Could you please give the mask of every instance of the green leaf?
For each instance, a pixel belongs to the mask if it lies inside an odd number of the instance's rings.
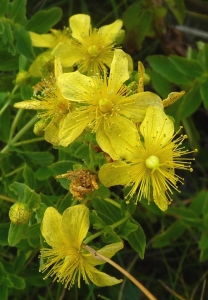
[[[40,195],[34,192],[34,190],[32,190],[28,187],[26,186],[24,190],[24,197],[22,201],[23,202],[27,204],[27,208],[30,210],[37,209],[39,206],[41,201],[40,199]]]
[[[120,209],[111,204],[112,203],[107,202],[100,198],[95,196],[94,198],[93,196],[92,204],[96,211],[99,217],[101,217],[101,219],[109,225],[114,224],[112,223],[116,222],[122,218]],[[109,223],[108,224],[109,220],[111,220],[114,222]]]
[[[10,124],[11,126],[10,122],[11,120],[10,111],[11,111],[9,107],[1,114],[0,119],[0,140],[6,142],[9,140],[10,134]]]
[[[21,98],[24,100],[30,100],[33,95],[33,90],[31,86],[32,85],[28,85],[24,86],[20,86],[21,94]]]
[[[199,246],[200,250],[203,250],[208,249],[208,231],[207,231],[203,233],[201,237],[199,242]]]
[[[3,300],[8,300],[8,286],[7,288],[6,283],[2,283],[4,284],[0,285],[0,299]]]
[[[0,34],[2,34],[4,32],[5,28],[3,23],[1,19],[0,20]]]
[[[18,251],[14,264],[14,268],[15,274],[17,274],[22,271],[24,267],[27,260],[27,257],[25,252],[23,251]]]
[[[201,98],[203,99],[205,108],[208,109],[208,79],[207,77],[206,81],[201,84],[200,89]]]
[[[67,194],[61,197],[60,198],[57,203],[57,207],[58,211],[62,214],[71,204],[72,202],[72,196],[70,192],[67,193]]]
[[[202,215],[205,211],[205,214],[208,213],[208,191],[204,190],[202,190],[193,198],[189,208],[193,211],[199,215],[201,214]]]
[[[159,74],[163,77],[170,82],[180,85],[185,85],[186,87],[189,83],[190,85],[190,80],[184,74],[180,72],[174,64],[166,57],[162,55],[154,55],[148,57],[147,60],[152,68]]]
[[[169,60],[176,66],[179,71],[185,75],[190,78],[195,79],[202,76],[203,70],[202,66],[197,61],[190,59],[174,55],[170,55],[172,56],[169,56]]]
[[[0,71],[9,71],[18,70],[18,58],[17,56],[13,56],[6,51],[0,51]]]
[[[3,223],[5,224],[0,224],[0,245],[4,246],[8,245],[8,235],[10,224],[8,223]]]
[[[17,45],[16,45],[18,52],[26,57],[29,61],[33,61],[35,59],[35,55],[33,50],[32,43],[29,33],[21,26],[15,32],[17,40]]]
[[[169,226],[167,230],[153,238],[153,247],[157,248],[161,248],[167,246],[171,244],[173,240],[175,240],[181,236],[184,232],[186,228],[182,220],[176,220],[170,227]]]
[[[35,176],[38,180],[43,181],[47,179],[52,176],[53,173],[52,172],[48,167],[41,167],[35,172]]]
[[[17,289],[21,290],[25,288],[25,283],[24,279],[21,278],[10,274],[8,274],[9,279],[13,284],[15,289]]]
[[[28,226],[28,224],[18,225],[11,223],[10,226],[8,238],[8,242],[10,246],[14,246],[18,243],[23,239],[25,238],[25,236]]]
[[[51,153],[47,152],[38,152],[22,151],[17,152],[23,154],[23,156],[27,157],[29,159],[35,164],[43,166],[47,166],[53,163],[54,157]]]
[[[54,7],[47,10],[42,10],[33,15],[31,19],[29,20],[27,25],[26,28],[29,31],[33,31],[40,34],[48,32],[53,26],[54,25],[60,20],[62,16],[62,12],[61,8],[57,7]]]
[[[108,227],[105,227],[105,230],[101,237],[104,243],[113,243],[120,242],[121,240],[120,238],[114,231],[110,226],[106,226]]]
[[[146,240],[144,232],[142,228],[138,222],[136,222],[132,217],[131,221],[134,224],[138,226],[138,228],[132,232],[127,236],[127,239],[132,248],[138,253],[141,259],[145,258],[144,257],[145,250],[146,244]]]
[[[26,164],[23,171],[23,175],[25,182],[25,184],[31,188],[31,189],[35,189],[36,187],[36,179],[34,173],[31,168],[27,165]]]
[[[204,228],[203,221],[201,218],[199,218],[198,214],[192,210],[188,208],[184,207],[177,208],[171,207],[170,206],[167,212],[168,215],[173,215],[175,218],[183,220],[185,225],[189,226],[193,226],[199,229],[199,230]]]
[[[131,221],[127,221],[127,222],[121,225],[120,228],[119,233],[118,231],[119,236],[120,236],[125,239],[127,239],[127,236],[131,233],[138,229],[138,225],[130,222]]]
[[[203,66],[206,71],[208,71],[208,44],[204,44],[203,51]]]
[[[13,39],[14,41],[13,35],[12,28],[11,30],[11,25],[9,21],[10,20],[4,20],[3,24],[4,26],[4,30],[2,38],[4,35],[4,40],[6,43],[13,44]]]
[[[8,4],[9,2],[9,0],[1,0],[0,3],[0,17],[4,16],[5,12],[6,14]]]
[[[186,10],[185,9],[184,1],[182,0],[165,0],[166,3],[169,8],[174,15],[177,20],[180,23],[178,24],[182,24],[184,20]]]
[[[11,15],[14,22],[15,23],[24,24],[26,20],[25,13],[26,15],[26,4],[27,0],[13,0],[11,7],[12,8]]]
[[[90,215],[90,222],[93,226],[93,227],[95,230],[99,230],[104,228],[108,225],[100,218],[95,210],[92,210],[91,214]]]
[[[206,261],[208,258],[208,248],[204,249],[206,250],[201,250],[200,255],[199,261],[202,262]]]
[[[191,115],[197,110],[200,105],[202,100],[201,97],[199,88],[197,86],[193,86],[183,97],[183,98],[180,103],[178,114],[179,114],[178,117],[182,118],[180,119],[186,118]]]
[[[171,91],[171,85],[169,81],[165,78],[159,74],[155,72],[155,71],[148,68],[146,68],[145,71],[150,77],[151,78],[151,82],[154,88],[159,95],[160,96],[165,99],[167,96]]]

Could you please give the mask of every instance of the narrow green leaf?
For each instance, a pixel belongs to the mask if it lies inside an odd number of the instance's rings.
[[[21,278],[17,276],[10,274],[8,274],[9,279],[13,284],[15,289],[17,289],[21,290],[25,288],[25,283],[24,279]]]
[[[62,16],[62,12],[61,8],[57,7],[54,7],[47,10],[42,10],[33,15],[31,19],[29,20],[27,25],[26,28],[29,31],[33,31],[37,33],[42,34],[47,32],[60,20]]]
[[[17,40],[17,48],[18,52],[26,57],[29,61],[33,61],[35,59],[35,55],[33,50],[32,43],[29,33],[21,26],[15,32]]]
[[[119,235],[120,236],[125,239],[127,239],[127,236],[131,233],[138,229],[138,225],[135,224],[129,221],[125,222],[127,223],[121,225],[120,227],[121,227],[118,233]]]
[[[24,24],[26,20],[25,13],[26,15],[26,4],[27,0],[13,0],[12,5],[12,18],[14,22],[15,23]]]
[[[27,204],[27,208],[30,210],[37,209],[39,206],[41,201],[40,199],[40,195],[34,192],[34,190],[32,190],[28,187],[26,185],[24,192],[24,197],[22,202],[26,203]]]
[[[169,60],[176,66],[179,71],[185,75],[190,78],[195,79],[198,77],[202,76],[203,70],[202,66],[195,60],[182,57],[174,55],[170,55],[172,56],[169,56]]]
[[[151,78],[151,82],[154,88],[161,98],[162,97],[164,99],[166,98],[169,93],[170,95],[171,89],[171,85],[169,81],[165,78],[153,70],[146,68],[145,71],[150,77]]]
[[[95,196],[94,198],[93,196],[92,204],[95,209],[97,213],[102,219],[105,222],[109,225],[113,224],[112,223],[108,224],[109,218],[114,221],[113,222],[113,223],[116,222],[122,218],[120,209],[111,204],[112,203],[107,202],[100,198]],[[107,217],[106,219],[104,216],[104,215]],[[102,217],[101,215],[102,213]]]
[[[145,250],[146,244],[146,240],[144,232],[142,228],[139,223],[138,224],[135,220],[131,219],[131,223],[132,222],[139,227],[134,231],[130,233],[127,237],[127,239],[132,248],[138,253],[141,259],[145,258],[144,257]]]
[[[5,41],[10,44],[12,44],[14,39],[13,36],[13,34],[10,22],[8,21],[10,20],[4,20],[4,24],[3,22],[4,27],[4,31],[3,35],[5,36]]]
[[[184,74],[180,72],[174,64],[166,57],[162,55],[155,55],[147,57],[147,60],[152,68],[159,74],[167,80],[172,83],[178,84],[179,85],[183,85],[188,86],[186,85],[190,84],[190,80]]]
[[[191,209],[199,215],[205,213],[203,212],[208,212],[208,191],[204,190],[201,190],[192,200],[190,205],[190,209]]]
[[[202,83],[200,87],[200,91],[201,97],[203,100],[205,108],[208,109],[208,78],[206,81]]]
[[[20,88],[21,92],[21,96],[23,100],[30,100],[33,94],[33,90],[31,85],[27,85],[25,86],[21,86]]]
[[[22,155],[26,157],[34,163],[43,166],[47,166],[53,163],[54,157],[51,153],[47,152],[36,152],[24,151],[19,151]]]
[[[8,288],[4,282],[1,286],[0,284],[0,299],[3,300],[8,300]]]
[[[108,227],[109,226],[105,227],[105,230],[101,237],[104,243],[113,243],[120,242],[121,240],[119,236],[118,236],[110,226]]]
[[[19,71],[26,70],[27,68],[27,62],[28,64],[27,59],[24,55],[20,55],[19,58]]]
[[[94,210],[93,210],[90,215],[90,223],[94,226],[92,227],[96,230],[99,230],[104,228],[108,225],[96,214],[98,213]]]
[[[1,0],[0,3],[0,17],[4,16],[5,12],[6,14],[8,4],[9,2],[9,0]]]

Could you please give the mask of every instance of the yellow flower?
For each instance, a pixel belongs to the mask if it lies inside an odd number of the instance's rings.
[[[55,276],[54,279],[63,284],[65,288],[71,288],[74,283],[77,282],[79,288],[80,286],[82,276],[86,284],[89,284],[90,279],[96,286],[109,286],[120,283],[122,281],[108,275],[96,269],[94,266],[106,263],[102,260],[98,260],[90,253],[85,250],[82,246],[83,241],[89,229],[89,209],[84,205],[76,205],[65,210],[62,217],[55,208],[49,207],[45,212],[41,228],[42,234],[46,241],[52,248],[43,248],[41,251],[41,259],[46,260],[40,268],[40,271],[44,272],[49,269],[50,269],[45,278],[51,276]],[[123,247],[123,242],[117,242],[119,243],[110,244],[97,251],[107,257],[110,258]]]
[[[42,70],[47,62],[55,56],[52,53],[61,42],[63,47],[67,47],[70,42],[71,37],[69,28],[65,28],[64,30],[60,30],[50,29],[51,33],[45,34],[38,34],[33,32],[29,32],[34,47],[49,48],[49,50],[45,51],[39,55],[37,57],[33,63],[31,65],[29,69],[30,74],[35,77],[42,77]]]
[[[88,77],[79,73],[78,71],[71,73],[66,73],[59,76],[58,83],[63,97],[71,101],[79,103],[80,107],[65,118],[59,132],[60,141],[60,145],[67,146],[79,136],[88,125],[92,130],[92,132],[96,132],[96,139],[100,147],[111,156],[114,160],[123,157],[127,157],[132,152],[131,148],[136,146],[139,137],[137,129],[133,122],[141,122],[144,118],[147,107],[155,105],[163,109],[162,101],[159,96],[150,92],[137,93],[133,95],[128,95],[129,91],[123,83],[129,78],[128,67],[128,61],[125,54],[122,50],[116,49],[114,53],[114,57],[111,66],[109,79],[104,75],[104,79],[99,77]]]
[[[41,92],[41,95],[35,96],[32,100],[28,100],[20,102],[14,104],[14,107],[19,108],[37,110],[38,112],[38,117],[41,118],[39,122],[36,123],[36,131],[40,126],[40,132],[43,126],[44,130],[45,140],[55,145],[58,145],[58,137],[59,127],[68,113],[72,109],[73,105],[71,105],[70,101],[65,99],[62,95],[57,85],[57,80],[58,76],[62,73],[62,70],[59,58],[56,58],[54,62],[55,72],[55,76],[50,78],[50,80],[44,80],[37,84],[34,88],[34,93]]]
[[[69,20],[70,26],[72,33],[73,40],[66,44],[62,43],[57,46],[52,53],[54,55],[60,56],[63,67],[67,67],[72,66],[76,64],[78,67],[80,72],[87,72],[87,75],[94,75],[101,72],[106,69],[106,66],[110,67],[113,58],[113,54],[115,42],[116,37],[120,30],[123,24],[121,20],[117,20],[113,23],[109,25],[104,26],[99,29],[92,29],[90,18],[90,16],[83,14],[79,14],[72,16]]]
[[[175,174],[175,169],[182,169],[192,171],[190,167],[190,159],[180,157],[188,153],[181,145],[182,141],[188,136],[182,135],[175,139],[173,122],[168,118],[162,110],[157,107],[149,107],[147,110],[146,116],[140,127],[141,138],[130,159],[129,162],[119,161],[107,164],[102,167],[99,172],[99,179],[105,186],[122,185],[127,185],[134,184],[129,194],[130,197],[137,192],[137,200],[139,200],[143,197],[149,200],[153,199],[156,204],[162,211],[166,210],[171,200],[172,188],[178,191],[177,182],[183,183],[183,178]]]

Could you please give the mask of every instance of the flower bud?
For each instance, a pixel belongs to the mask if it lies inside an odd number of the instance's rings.
[[[125,30],[123,29],[121,29],[117,34],[115,38],[115,40],[116,46],[120,46],[122,44],[125,37]]]
[[[31,212],[32,211],[28,209],[26,204],[24,203],[16,203],[12,205],[9,211],[9,217],[11,221],[12,222],[17,225],[21,225],[25,224],[29,221]]]
[[[16,77],[15,82],[15,83],[20,86],[24,86],[29,84],[31,79],[31,74],[28,72],[23,70],[19,72],[18,73]]]
[[[47,124],[44,119],[40,119],[39,121],[35,123],[33,130],[34,134],[38,136],[44,136],[45,131],[44,131],[47,125]]]

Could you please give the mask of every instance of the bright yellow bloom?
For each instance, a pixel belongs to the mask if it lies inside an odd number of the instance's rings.
[[[177,183],[179,182],[183,183],[183,178],[182,178],[175,174],[175,169],[183,169],[191,171],[190,164],[190,159],[180,157],[188,153],[181,145],[182,141],[188,136],[182,135],[175,139],[173,122],[165,114],[159,107],[149,107],[145,117],[140,127],[141,138],[137,146],[132,153],[132,155],[128,162],[120,161],[107,164],[102,167],[99,172],[99,179],[105,186],[122,185],[133,185],[133,186],[129,194],[130,197],[137,192],[137,200],[141,200],[142,196],[149,201],[153,199],[156,204],[162,211],[166,210],[171,200],[172,188],[178,191]]]
[[[71,101],[79,103],[80,107],[66,117],[59,132],[60,141],[60,145],[67,146],[79,136],[88,125],[92,130],[92,132],[96,132],[96,138],[97,142],[103,151],[108,153],[114,160],[123,157],[127,157],[132,152],[131,148],[136,146],[139,137],[137,129],[133,122],[142,122],[144,118],[147,107],[156,105],[163,110],[162,100],[156,94],[149,92],[145,92],[137,93],[133,95],[129,95],[129,91],[123,83],[129,78],[128,67],[128,61],[125,54],[122,50],[116,49],[114,53],[114,57],[111,66],[109,79],[104,75],[104,79],[99,77],[88,77],[79,73],[78,71],[71,73],[66,73],[59,76],[58,83],[63,97]]]
[[[104,70],[106,70],[106,66],[110,67],[113,58],[114,46],[116,37],[120,30],[123,24],[121,20],[117,20],[113,23],[109,25],[104,26],[98,29],[92,29],[90,18],[90,16],[83,14],[78,14],[73,16],[69,19],[70,27],[72,31],[73,40],[66,44],[61,42],[52,53],[54,55],[60,56],[63,67],[67,67],[77,65],[80,72],[87,72],[87,75],[93,75],[98,74]]]
[[[41,92],[41,95],[34,96],[33,100],[28,100],[20,102],[14,104],[14,107],[19,108],[37,110],[38,112],[38,117],[41,118],[39,122],[36,123],[36,130],[43,128],[46,141],[50,142],[54,145],[58,145],[59,141],[58,140],[59,127],[62,122],[73,106],[70,101],[65,99],[62,95],[57,85],[57,79],[62,72],[62,70],[59,58],[56,58],[54,62],[55,72],[55,76],[50,78],[49,80],[44,80],[37,84],[34,89],[35,95],[37,92]]]
[[[29,32],[34,47],[49,48],[48,50],[38,55],[34,62],[30,65],[29,71],[33,77],[42,77],[42,69],[47,62],[54,56],[52,53],[60,43],[61,43],[63,47],[68,47],[68,43],[70,43],[71,35],[70,37],[70,32],[69,28],[65,28],[64,30],[60,30],[50,29],[51,33],[45,34],[38,34],[33,32]]]
[[[94,266],[105,263],[105,261],[96,259],[93,255],[85,250],[82,246],[83,241],[86,236],[89,229],[89,209],[84,205],[76,205],[65,210],[62,217],[55,208],[51,207],[47,208],[45,212],[41,228],[42,234],[46,241],[52,248],[43,248],[41,251],[41,259],[46,260],[40,268],[40,271],[44,272],[49,269],[50,269],[45,278],[51,276],[55,276],[54,279],[63,284],[65,288],[71,288],[74,283],[77,282],[79,288],[80,286],[82,276],[86,284],[89,284],[90,279],[96,286],[109,286],[120,283],[122,281],[108,275],[107,274],[97,270]],[[99,253],[109,258],[110,258],[123,247],[123,242],[117,242],[119,243],[110,244],[97,251]]]

